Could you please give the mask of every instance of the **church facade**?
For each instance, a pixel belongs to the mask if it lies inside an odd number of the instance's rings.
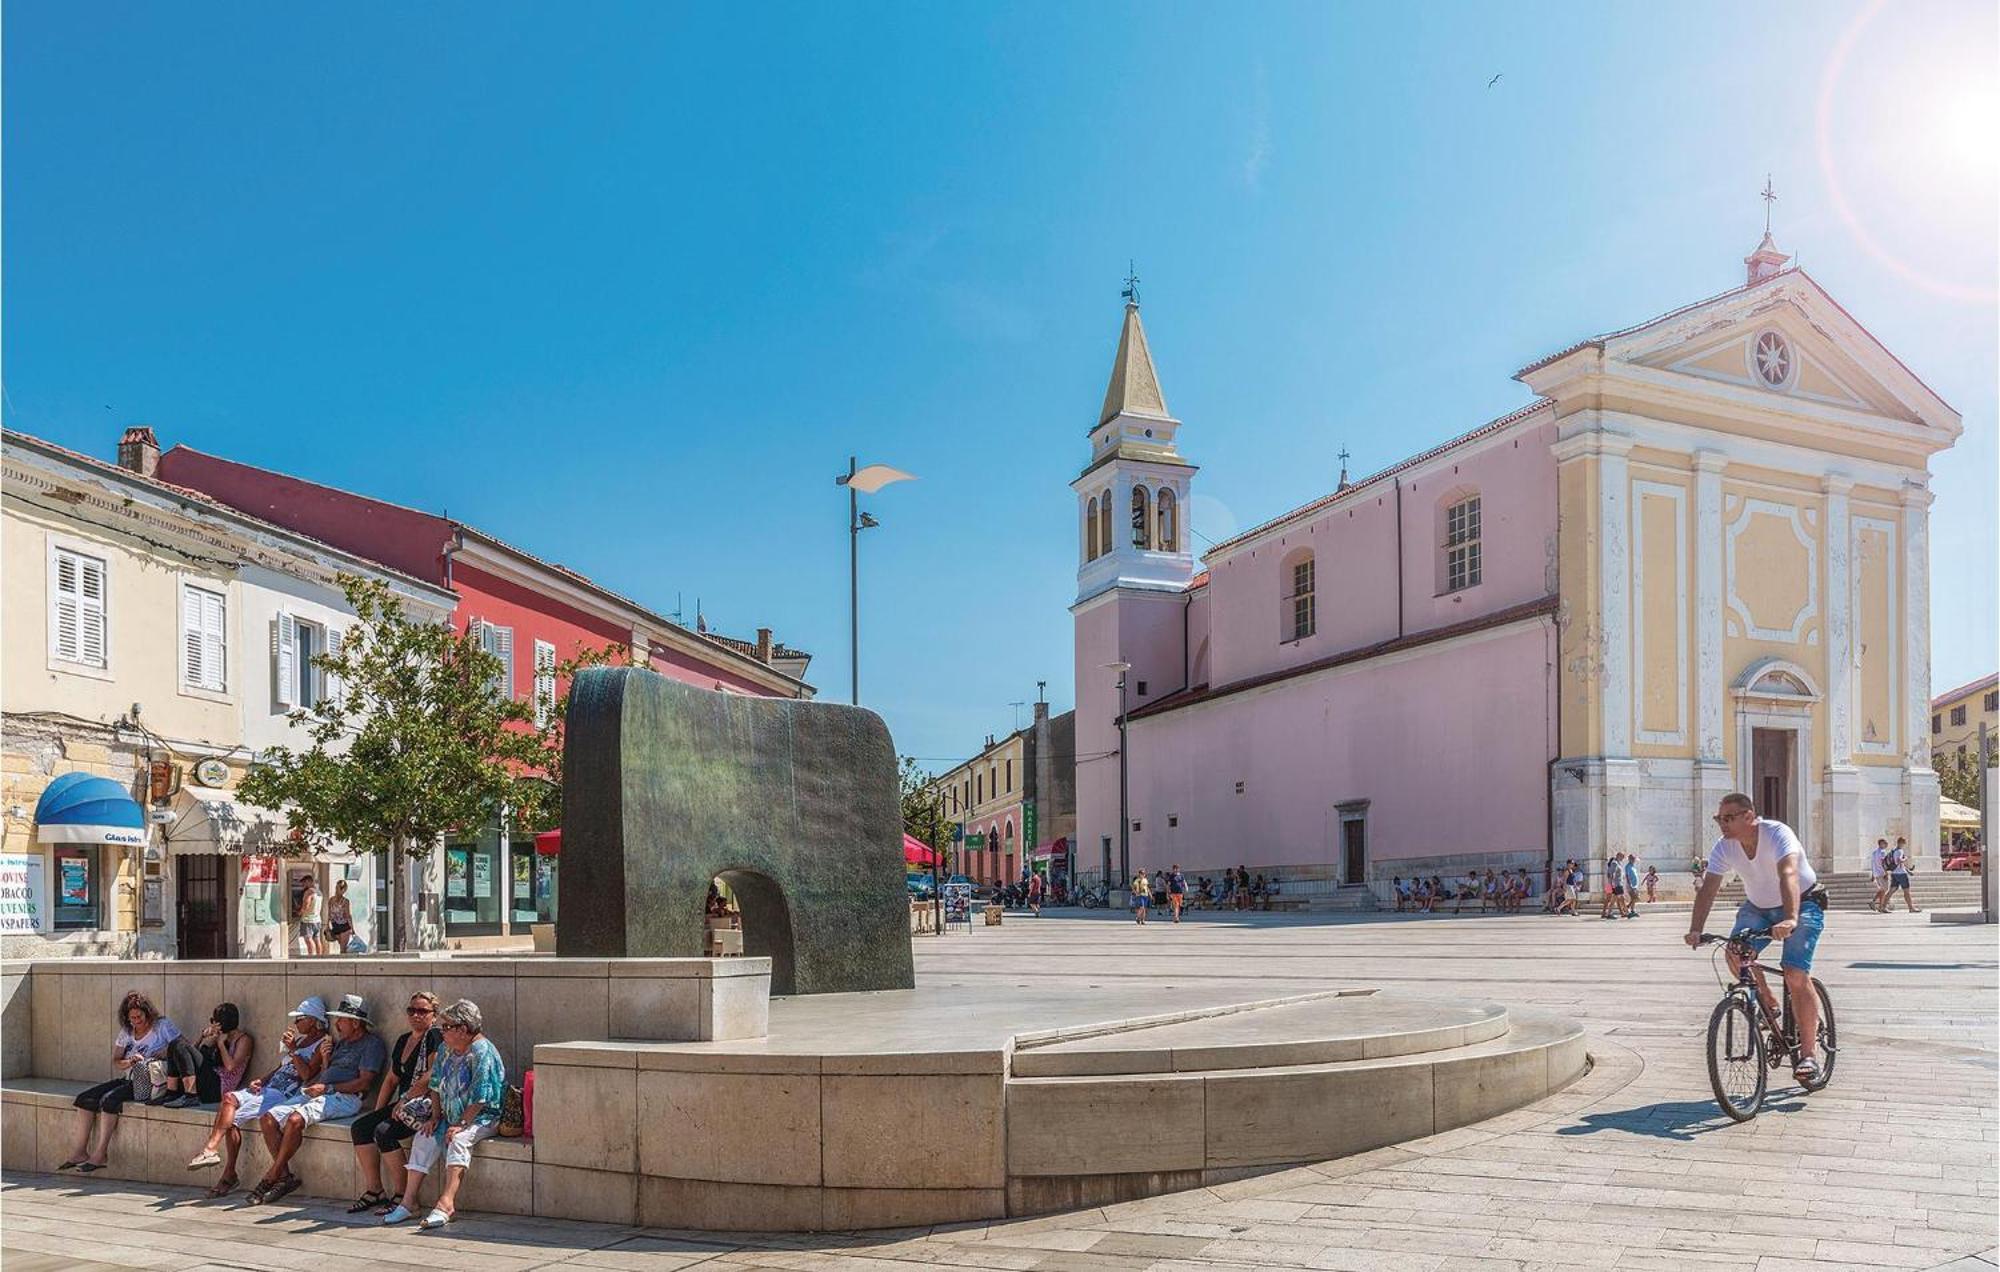
[[[1635,326],[1580,342],[1516,373],[1538,401],[1371,476],[1213,546],[1198,569],[1184,521],[1196,468],[1182,452],[1135,302],[1128,303],[1109,388],[1076,491],[1080,564],[1075,605],[1078,861],[1085,874],[1181,866],[1193,876],[1240,865],[1284,879],[1288,893],[1384,891],[1390,877],[1545,864],[1633,849],[1675,879],[1713,837],[1709,816],[1722,793],[1749,791],[1763,812],[1796,826],[1822,869],[1857,871],[1877,835],[1906,835],[1921,853],[1935,852],[1938,800],[1928,749],[1928,459],[1959,435],[1960,417],[1765,236],[1738,287]]]

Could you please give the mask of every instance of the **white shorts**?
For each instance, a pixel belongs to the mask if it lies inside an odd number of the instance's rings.
[[[483,1122],[464,1128],[454,1127],[448,1130],[443,1143],[435,1136],[420,1133],[412,1140],[407,1169],[420,1174],[429,1174],[442,1154],[446,1166],[469,1167],[473,1147],[497,1133],[497,1122]]]

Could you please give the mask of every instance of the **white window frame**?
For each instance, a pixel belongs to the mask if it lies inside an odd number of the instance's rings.
[[[494,686],[497,691],[503,693],[506,699],[511,700],[516,696],[515,673],[513,652],[514,631],[512,627],[495,624],[479,618],[475,622],[480,647],[500,660],[503,665],[500,682]]]
[[[1309,554],[1292,562],[1290,570],[1290,641],[1295,642],[1309,638],[1316,633],[1316,555]]]
[[[1445,555],[1445,595],[1479,586],[1483,579],[1482,541],[1483,513],[1480,495],[1473,493],[1455,501],[1445,509],[1445,533],[1442,547]]]
[[[48,645],[46,662],[48,670],[103,679],[112,678],[109,553],[102,547],[50,536],[48,541],[47,604]],[[64,555],[97,564],[99,570],[100,592],[96,607],[100,617],[102,662],[82,661],[84,605],[79,602],[77,636],[79,659],[64,658],[60,652],[59,565]]]
[[[538,639],[533,642],[534,694],[535,723],[537,728],[546,728],[554,715],[556,686],[556,649],[552,643]]]
[[[301,617],[281,608],[273,618],[273,704],[275,714],[286,714],[293,710],[313,711],[321,700],[328,698],[334,687],[322,669],[312,665],[310,657],[331,652],[338,633],[328,623]],[[302,627],[312,630],[317,635],[317,645],[313,653],[302,658],[298,640],[298,630]],[[287,628],[291,640],[287,649]]]
[[[179,589],[180,608],[176,652],[179,686],[182,693],[192,696],[228,698],[231,649],[227,583],[218,585],[212,580],[196,580],[182,577]],[[218,620],[212,651],[204,645],[201,657],[204,676],[213,671],[213,680],[195,681],[189,675],[188,644],[192,633],[189,622],[189,603],[195,597],[214,600]],[[212,661],[216,664],[212,670],[208,664]]]

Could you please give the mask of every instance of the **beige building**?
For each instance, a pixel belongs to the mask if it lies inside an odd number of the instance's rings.
[[[963,829],[964,837],[953,859],[953,870],[982,883],[1012,883],[1028,868],[1067,876],[1069,847],[1075,831],[1074,764],[1075,712],[1051,716],[1046,702],[1037,701],[1033,723],[998,739],[989,736],[978,755],[932,780],[946,816]]]
[[[313,858],[276,858],[269,853],[288,833],[281,814],[244,805],[230,794],[260,748],[303,742],[289,729],[288,714],[333,689],[310,662],[353,621],[337,576],[358,574],[386,581],[410,613],[443,619],[453,595],[240,513],[149,475],[158,453],[149,430],[134,429],[121,447],[122,468],[10,430],[4,437],[4,494],[0,496],[0,603],[7,625],[0,677],[4,782],[0,784],[0,862],[14,895],[0,925],[0,953],[12,957],[82,954],[203,957],[285,954],[293,936],[288,891],[309,874],[328,896],[337,880],[348,879],[357,927],[368,938],[374,874],[370,860],[336,850]],[[68,841],[36,815],[45,788],[68,772],[110,779],[145,811],[137,843]]]
[[[2000,675],[1990,674],[1975,681],[1955,688],[1934,698],[1931,704],[1930,729],[1931,754],[1935,757],[1950,755],[1972,755],[1976,752],[1980,726],[1984,725],[1990,738],[2000,747]]]

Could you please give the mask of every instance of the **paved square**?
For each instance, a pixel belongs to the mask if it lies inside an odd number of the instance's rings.
[[[332,1259],[372,1268],[591,1269],[774,1268],[891,1272],[916,1266],[1010,1269],[1235,1269],[1266,1267],[1432,1272],[1525,1269],[1753,1269],[1757,1272],[1996,1266],[2000,970],[1991,929],[1927,924],[1920,916],[1836,912],[1819,949],[1817,970],[1832,991],[1843,1047],[1833,1086],[1808,1100],[1778,1074],[1764,1115],[1738,1127],[1716,1113],[1703,1070],[1702,1031],[1718,990],[1708,959],[1678,944],[1685,913],[1660,911],[1628,922],[1515,917],[1316,919],[1287,916],[1197,916],[1180,926],[1071,912],[918,943],[919,984],[1126,987],[1137,1004],[1171,1007],[1179,990],[1247,982],[1276,989],[1360,985],[1473,997],[1568,1012],[1589,1026],[1594,1070],[1564,1093],[1499,1119],[1360,1157],[1181,1194],[1037,1219],[855,1236],[726,1236],[472,1215],[440,1235],[358,1226],[336,1207],[197,1205],[194,1190],[10,1174],[0,1195],[0,1250],[7,1272],[96,1267],[294,1269]]]

